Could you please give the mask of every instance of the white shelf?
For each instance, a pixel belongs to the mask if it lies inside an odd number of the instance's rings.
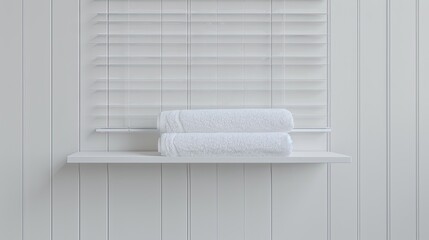
[[[130,151],[126,152],[77,152],[72,154],[67,157],[67,163],[351,163],[351,157],[333,152],[294,152],[288,157],[170,157],[160,156],[158,152],[133,152]]]

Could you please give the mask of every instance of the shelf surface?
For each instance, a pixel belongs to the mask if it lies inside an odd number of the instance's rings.
[[[72,154],[67,157],[67,163],[351,163],[351,157],[333,152],[294,152],[288,157],[172,157],[160,156],[158,152],[136,152],[129,151],[125,152],[77,152]]]

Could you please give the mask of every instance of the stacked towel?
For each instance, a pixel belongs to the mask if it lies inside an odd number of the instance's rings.
[[[269,133],[185,133],[167,133],[162,135],[158,143],[158,148],[162,155],[170,156],[174,157],[187,156],[199,157],[204,156],[230,156],[234,157],[251,156],[288,156],[292,150],[292,142],[290,137],[287,133],[273,132]]]
[[[161,112],[158,118],[158,128],[162,134],[163,133],[208,132],[288,132],[292,130],[294,125],[292,114],[287,109],[214,109],[212,110],[185,110],[167,111]]]
[[[252,156],[288,156],[292,150],[292,140],[287,132],[293,129],[293,120],[292,115],[288,110],[282,109],[220,109],[218,110],[179,110],[162,112],[158,119],[158,127],[162,135],[158,142],[158,149],[161,155],[177,157],[180,156],[233,156],[237,157]]]

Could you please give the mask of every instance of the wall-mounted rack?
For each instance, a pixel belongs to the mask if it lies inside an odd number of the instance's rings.
[[[95,134],[94,138],[101,138],[103,133],[112,133],[109,138],[118,139],[134,138],[133,134],[114,134],[121,133],[156,132],[156,118],[160,111],[183,109],[247,108],[287,108],[293,112],[297,128],[294,132],[298,150],[308,151],[324,150],[330,129],[323,128],[329,125],[329,48],[328,13],[326,7],[305,2],[293,3],[282,1],[256,5],[245,3],[241,7],[230,1],[208,6],[196,0],[192,5],[175,5],[161,4],[148,8],[138,3],[134,6],[117,3],[87,13],[89,24],[84,28],[82,58],[87,65],[83,65],[83,76],[84,101],[83,106],[87,106],[82,115],[89,134]],[[147,134],[149,138],[155,138],[157,134]],[[125,145],[118,149],[129,150]]]

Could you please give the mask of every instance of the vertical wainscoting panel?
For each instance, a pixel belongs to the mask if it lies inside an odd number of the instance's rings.
[[[216,34],[229,33],[231,25],[224,25],[219,21],[228,20],[228,14],[213,14],[219,11],[244,13],[231,20],[244,26],[243,34],[266,34],[268,30],[282,34],[290,30],[285,22],[274,28],[258,15],[244,12],[288,10],[287,4],[320,4],[324,1],[283,1],[171,0],[121,3],[114,1],[23,0],[2,2],[0,10],[2,35],[0,46],[0,113],[0,188],[3,194],[0,200],[0,239],[77,240],[161,239],[166,240],[267,240],[271,239],[332,240],[429,239],[429,207],[429,151],[427,145],[429,141],[429,80],[429,35],[427,26],[429,2],[422,0],[330,0],[331,64],[331,150],[351,155],[354,163],[327,166],[320,164],[259,164],[235,165],[219,164],[165,165],[111,165],[97,164],[65,165],[65,155],[77,150],[94,151],[149,149],[155,146],[155,135],[103,134],[93,132],[96,127],[141,127],[139,121],[115,118],[115,114],[129,99],[146,110],[136,113],[153,116],[142,125],[153,126],[157,111],[189,107],[251,105],[269,106],[270,97],[275,106],[288,103],[285,93],[273,97],[267,91],[256,95],[242,90],[254,86],[252,82],[240,82],[259,70],[243,65],[243,72],[231,71],[220,62],[205,67],[199,60],[199,31]],[[264,47],[256,48],[251,44],[228,44],[221,42],[229,39],[213,35],[210,49],[203,53],[211,57],[226,55],[231,50],[250,58],[254,52],[273,53],[287,49]],[[152,37],[154,48],[144,46],[136,39],[134,47],[112,47],[105,33],[126,30],[150,30],[153,34],[166,33]],[[143,52],[155,57],[153,61],[163,61],[163,66],[154,68],[109,68],[109,57],[130,51],[137,57]],[[129,78],[136,85],[143,70],[155,90],[152,94],[107,93],[108,85]],[[121,29],[122,20],[132,19],[125,12],[149,10],[174,13],[164,15],[153,14],[147,18],[135,18],[133,23]],[[259,84],[273,84],[286,73],[265,71],[273,66],[264,66]],[[225,77],[231,77],[239,83],[240,94],[222,92]],[[183,56],[185,51],[195,59],[181,58],[179,64],[169,64],[170,57]],[[109,23],[108,11],[124,11],[122,15]],[[179,39],[167,33],[171,31],[193,34]],[[212,92],[201,91],[201,86],[208,79]],[[198,12],[213,13],[205,17],[198,14],[186,15],[188,9]],[[274,14],[274,21],[287,20]]]
[[[244,216],[245,212],[245,205],[244,207],[245,198],[244,189],[245,191],[244,180],[244,164],[219,164],[218,167],[218,220],[219,223],[218,228],[218,239],[227,240],[244,240],[244,230],[245,220]]]
[[[0,38],[0,72],[1,76],[0,85],[0,149],[0,191],[2,195],[0,199],[0,239],[22,239],[22,173],[22,101],[22,1],[2,1],[0,9],[0,27],[2,36]]]
[[[390,65],[389,69],[390,75],[390,102],[389,106],[390,110],[389,118],[390,124],[390,192],[389,196],[390,200],[390,228],[391,240],[416,239],[416,143],[416,55],[416,8],[415,1],[403,0],[390,0],[390,32],[389,36],[390,46]]]
[[[107,24],[96,23],[94,17],[94,13],[107,13],[107,1],[89,1],[79,0],[80,46],[80,52],[79,58],[80,64],[79,80],[80,90],[80,118],[79,151],[107,151],[107,142],[108,138],[107,134],[95,133],[93,128],[102,127],[107,127],[107,107],[94,109],[92,103],[103,106],[107,105],[107,96],[106,92],[100,91],[95,92],[95,87],[107,87],[107,82],[97,82],[98,78],[102,79],[107,77],[107,71],[105,67],[94,67],[95,56],[100,55],[106,55],[107,49],[106,42],[98,38],[96,34],[107,33]],[[105,240],[109,239],[108,232],[108,179],[107,164],[97,164],[93,165],[83,164],[80,167],[80,236],[81,240]],[[104,15],[99,17],[104,21],[108,18]]]
[[[188,217],[188,210],[187,205],[188,195],[187,164],[163,164],[161,169],[162,179],[161,191],[162,199],[162,203],[161,207],[162,211],[162,240],[187,240],[188,234],[187,235]]]
[[[360,138],[359,145],[359,187],[360,193],[359,198],[360,202],[359,213],[360,238],[369,240],[386,239],[387,221],[386,222],[387,206],[386,198],[387,196],[387,183],[386,179],[387,159],[387,142],[386,138],[387,134],[386,125],[387,118],[386,101],[387,93],[386,68],[387,64],[386,57],[386,16],[386,1],[382,1],[360,0],[360,73],[359,77],[360,87],[359,91],[360,109],[360,113],[359,120],[360,124],[359,133]],[[364,16],[372,16],[371,18]]]
[[[218,240],[218,193],[217,195],[218,187],[218,173],[216,164],[191,164],[190,168],[191,180],[191,192],[189,201],[191,201],[190,228],[190,239]]]
[[[267,240],[271,239],[271,169],[269,164],[245,164],[245,172],[244,170],[245,178],[244,186],[245,196],[245,201],[244,205],[245,209],[245,215],[244,219],[245,223],[245,240]]]
[[[113,164],[109,166],[109,188],[108,192],[109,222],[109,240],[136,239],[149,239],[154,240],[161,239],[161,171],[160,164],[132,164],[120,165]]]
[[[107,221],[108,213],[107,205],[108,199],[107,172],[105,165],[100,166],[99,164],[86,164],[80,168],[80,214],[79,212],[80,220],[80,240],[108,240],[108,233]]]
[[[331,124],[332,128],[331,139],[331,150],[352,156],[353,162],[349,164],[331,164],[330,195],[330,203],[328,202],[330,208],[330,212],[328,216],[328,238],[335,240],[351,239],[357,239],[357,167],[359,163],[357,156],[357,135],[358,119],[357,110],[358,105],[357,98],[357,23],[358,18],[357,13],[357,1],[353,0],[340,1],[330,0],[330,10],[331,14],[330,21],[330,54],[331,64],[330,68],[331,74]]]
[[[25,0],[23,3],[23,52],[24,56],[23,69],[23,92],[24,96],[23,137],[23,142],[24,146],[23,153],[23,239],[46,240],[51,239],[51,186],[51,166],[52,162],[51,155],[51,133],[51,21],[51,4],[50,0],[35,1]]]
[[[66,163],[66,158],[69,153],[78,151],[79,135],[79,53],[79,1],[58,0],[54,0],[52,6],[52,79],[52,158],[52,177],[53,181],[52,196],[52,239],[75,240],[79,239],[79,173],[77,164],[71,165]]]
[[[429,150],[428,146],[429,140],[429,81],[429,68],[426,66],[429,66],[429,28],[426,26],[429,21],[429,1],[419,0],[419,11],[418,18],[419,22],[418,29],[419,30],[418,49],[419,58],[418,67],[419,72],[417,73],[419,77],[418,86],[419,87],[418,102],[419,119],[418,132],[419,136],[418,141],[418,147],[419,171],[417,176],[419,185],[418,186],[418,203],[417,207],[418,215],[417,223],[418,229],[418,239],[422,240],[429,239],[429,212],[429,174],[427,174],[429,171]]]
[[[272,240],[292,239],[313,240],[327,240],[327,164],[272,164]]]

